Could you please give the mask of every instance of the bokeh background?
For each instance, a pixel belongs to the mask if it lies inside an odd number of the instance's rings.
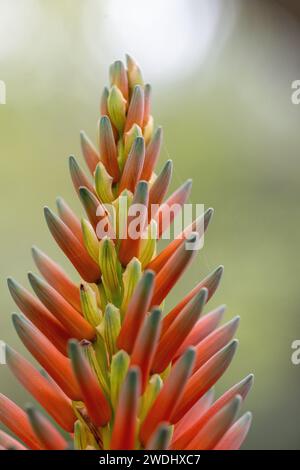
[[[110,63],[128,52],[136,58],[153,87],[153,112],[156,122],[164,126],[165,140],[160,163],[171,157],[175,165],[173,189],[192,175],[194,182],[191,201],[215,207],[215,215],[206,237],[204,249],[170,298],[169,305],[173,304],[202,277],[222,262],[226,267],[223,282],[211,305],[228,304],[226,320],[238,313],[241,317],[239,332],[240,346],[234,361],[218,387],[220,392],[250,372],[255,372],[256,383],[245,405],[254,415],[253,425],[244,449],[300,449],[300,367],[291,364],[291,342],[300,337],[299,245],[300,239],[299,181],[300,171],[300,107],[291,103],[291,82],[300,78],[300,10],[298,1],[178,0],[13,0],[0,0],[0,79],[6,82],[8,104],[0,106],[0,148],[1,162],[0,207],[1,227],[0,290],[1,298],[0,337],[20,351],[25,351],[12,328],[10,313],[16,309],[6,288],[6,276],[11,275],[27,285],[26,272],[35,268],[30,255],[30,245],[36,244],[62,263],[70,273],[74,273],[51,239],[43,219],[42,207],[46,204],[53,208],[56,196],[61,195],[75,208],[81,210],[72,189],[67,167],[67,156],[72,153],[80,155],[78,131],[84,129],[95,139],[100,93],[107,80],[107,69]],[[0,368],[1,391],[23,405],[29,398],[3,364]]]

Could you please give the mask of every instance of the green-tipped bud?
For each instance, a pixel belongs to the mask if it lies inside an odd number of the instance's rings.
[[[105,167],[102,162],[99,162],[96,168],[95,175],[95,188],[98,195],[100,199],[103,203],[108,203],[112,201],[113,201],[114,197],[112,189],[113,178],[109,175]]]
[[[128,354],[123,350],[121,350],[115,354],[112,359],[111,364],[110,384],[111,398],[111,402],[113,409],[116,409],[116,405],[117,406],[120,389],[125,379],[129,365],[130,359]]]
[[[83,351],[90,365],[94,372],[103,391],[109,400],[109,387],[108,366],[106,350],[104,340],[98,335],[96,340],[93,344],[88,342],[83,345]],[[98,329],[101,327],[99,325]]]
[[[122,234],[126,233],[127,222],[128,214],[128,210],[132,202],[133,198],[133,194],[129,190],[125,189],[125,190],[121,192],[120,196],[113,202],[113,205],[115,210],[116,234]],[[118,245],[120,242],[118,240]]]
[[[122,319],[127,309],[128,305],[136,286],[141,278],[142,272],[141,262],[137,258],[133,258],[128,264],[123,274],[123,284],[124,288],[122,304],[121,305],[121,311]]]
[[[151,88],[150,84],[146,84],[144,88],[144,112],[143,127],[147,125],[150,116],[151,104]]]
[[[128,54],[126,55],[127,67],[128,82],[131,90],[133,89],[135,85],[139,85],[143,86],[144,84],[142,74],[140,69],[135,61]]]
[[[153,218],[147,228],[147,238],[143,239],[142,239],[140,247],[139,257],[143,270],[146,267],[156,254],[157,236],[157,223]]]
[[[109,94],[109,91],[107,87],[104,87],[101,98],[100,105],[100,113],[103,117],[103,115],[108,115],[108,107],[107,103]]]
[[[143,422],[150,409],[161,389],[163,385],[163,382],[159,374],[154,374],[151,378],[148,384],[142,399],[139,418],[140,418],[140,422]]]
[[[97,263],[98,263],[99,257],[99,241],[93,228],[90,222],[85,219],[82,219],[81,222],[82,231],[84,244],[87,251],[93,260]]]
[[[94,227],[96,227],[98,222],[98,218],[97,215],[100,204],[99,200],[97,198],[88,188],[84,187],[80,187],[79,190],[79,196],[86,213],[91,223]]]
[[[128,99],[128,80],[126,70],[122,61],[115,61],[110,67],[110,76],[111,86],[115,85],[116,87],[120,89],[123,95],[126,100]]]
[[[97,304],[96,295],[92,288],[87,284],[80,284],[80,294],[81,306],[83,314],[87,321],[91,324],[96,327],[100,324],[102,318],[101,313],[99,309]]]
[[[109,115],[112,122],[119,132],[120,133],[123,131],[125,123],[126,117],[126,101],[123,96],[121,91],[116,86],[112,86],[111,90],[110,90],[107,102],[108,110]]]
[[[168,449],[172,438],[174,426],[169,426],[168,422],[164,422],[160,424],[147,444],[147,450],[164,450]]]
[[[102,333],[104,338],[108,353],[110,358],[116,353],[117,349],[116,345],[116,341],[120,331],[121,327],[120,313],[119,309],[112,304],[107,304],[101,326]]]
[[[142,137],[142,132],[140,127],[136,124],[134,124],[129,131],[125,133],[125,138],[124,155],[125,159],[126,159],[131,149],[134,142],[137,137]]]
[[[116,305],[120,305],[122,290],[122,272],[121,265],[118,259],[115,247],[114,242],[106,237],[99,243],[99,263],[102,274],[102,280],[105,290],[106,295],[108,300]]]

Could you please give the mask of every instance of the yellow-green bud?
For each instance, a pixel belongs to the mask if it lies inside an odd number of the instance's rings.
[[[141,277],[142,273],[142,269],[140,261],[136,258],[132,258],[132,259],[128,264],[123,274],[123,285],[124,287],[123,298],[121,306],[121,314],[122,319],[127,309],[128,304],[134,291],[137,284]]]
[[[101,321],[101,313],[98,307],[95,293],[89,285],[85,283],[80,285],[80,296],[82,311],[84,316],[91,325],[97,327]]]
[[[122,272],[121,265],[118,259],[115,247],[114,242],[106,237],[99,243],[99,263],[102,274],[102,280],[106,295],[107,300],[115,304],[115,305],[119,305],[121,301],[122,287]]]
[[[98,263],[99,255],[99,241],[94,230],[94,229],[89,221],[85,219],[82,219],[81,222],[82,231],[84,244],[87,251],[92,259],[97,263]]]
[[[112,201],[113,201],[114,197],[112,189],[113,179],[108,173],[105,167],[102,162],[99,162],[96,168],[95,175],[95,188],[98,195],[100,199],[103,203],[108,203]]]
[[[107,304],[104,315],[102,328],[103,330],[103,335],[108,352],[110,358],[115,354],[117,350],[116,341],[120,331],[121,327],[120,313],[119,309],[112,304]]]
[[[111,366],[110,383],[111,401],[112,406],[115,410],[117,405],[120,389],[125,379],[129,365],[130,359],[128,354],[124,350],[120,350],[112,357]]]
[[[142,239],[140,247],[139,259],[140,259],[142,266],[143,270],[146,267],[156,254],[157,238],[157,223],[155,220],[151,220],[150,224],[148,225],[147,232],[147,238],[143,239]]]
[[[107,102],[109,116],[112,122],[119,132],[120,133],[123,131],[126,119],[126,101],[123,96],[121,91],[114,84],[110,90]]]
[[[143,422],[148,412],[161,389],[163,385],[163,382],[161,378],[158,374],[154,374],[151,378],[148,384],[142,399],[140,410],[140,414],[139,417],[141,422]]]

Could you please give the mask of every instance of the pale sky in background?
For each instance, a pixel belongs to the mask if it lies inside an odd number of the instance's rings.
[[[138,0],[113,0],[105,3],[104,9],[98,1],[93,1],[93,10],[86,4],[86,15],[88,27],[86,31],[90,46],[95,56],[99,55],[99,44],[104,44],[106,50],[115,57],[122,56],[125,50],[135,57],[139,57],[146,75],[151,73],[154,78],[177,80],[181,76],[190,73],[206,59],[213,46],[216,47],[222,38],[221,31],[226,33],[232,26],[233,10],[233,2],[229,1],[226,16],[226,20],[220,29],[220,22],[223,2],[219,0],[163,0],[152,0],[151,2]],[[97,21],[102,12],[103,17],[103,29],[97,27]]]
[[[152,77],[176,81],[181,76],[189,74],[205,60],[213,48],[218,49],[234,24],[235,0],[228,0],[225,11],[223,0],[153,0],[149,2],[145,0],[111,0],[107,1],[95,0],[65,0],[61,4],[61,15],[58,15],[56,2],[32,0],[0,0],[0,59],[12,59],[17,51],[23,49],[30,63],[32,53],[40,52],[40,65],[44,60],[51,63],[51,53],[42,47],[46,36],[51,39],[53,49],[59,44],[61,54],[65,50],[67,54],[74,48],[74,56],[66,59],[81,61],[77,55],[76,42],[81,41],[89,52],[91,61],[103,65],[115,58],[123,56],[125,51],[139,59],[146,75],[150,70]],[[70,28],[67,19],[72,19],[77,26]],[[29,47],[34,42],[34,48]],[[40,41],[40,51],[38,46]]]

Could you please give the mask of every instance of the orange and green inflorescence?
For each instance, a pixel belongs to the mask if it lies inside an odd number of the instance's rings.
[[[67,449],[238,449],[246,437],[251,421],[250,412],[238,417],[242,403],[252,385],[253,375],[247,376],[219,398],[214,400],[213,386],[227,369],[236,351],[237,341],[233,340],[239,321],[238,316],[220,327],[224,309],[223,305],[202,316],[203,309],[218,287],[223,270],[220,266],[196,285],[171,311],[163,312],[164,300],[188,267],[198,251],[186,249],[186,241],[192,242],[203,235],[214,212],[209,209],[188,226],[181,237],[173,238],[162,251],[157,252],[157,242],[167,227],[161,224],[164,215],[173,204],[182,207],[186,202],[191,189],[190,179],[166,199],[172,173],[172,161],[167,161],[158,175],[155,170],[162,140],[162,128],[155,129],[150,105],[151,87],[144,83],[140,69],[133,59],[127,56],[127,66],[117,60],[110,68],[110,87],[103,90],[98,128],[98,147],[94,146],[85,133],[81,133],[82,151],[90,176],[83,171],[72,155],[69,161],[71,176],[76,191],[87,215],[80,220],[61,197],[57,201],[57,214],[45,207],[45,217],[51,233],[59,246],[78,272],[81,281],[73,282],[58,264],[37,248],[33,247],[33,258],[42,277],[30,272],[29,280],[35,295],[12,279],[7,280],[11,295],[22,313],[13,314],[13,323],[20,339],[42,368],[38,369],[13,349],[6,345],[6,361],[10,370],[44,410],[45,414],[31,404],[24,410],[4,396],[0,395],[0,420],[19,440],[0,430],[0,447],[4,449]],[[123,236],[131,217],[129,208],[135,203],[147,208],[156,204],[156,211],[142,214],[140,237]],[[114,208],[117,217],[111,217],[107,205]]]

